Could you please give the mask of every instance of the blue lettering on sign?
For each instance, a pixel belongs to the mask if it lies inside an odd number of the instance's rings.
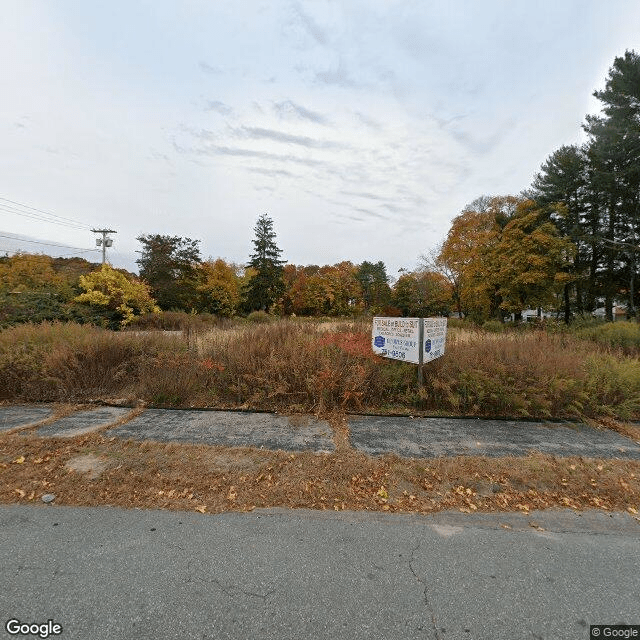
[[[428,338],[425,342],[425,352],[428,353],[431,351],[431,340],[429,339]]]
[[[384,346],[385,342],[385,338],[382,336],[376,336],[374,340],[374,345],[379,348]]]

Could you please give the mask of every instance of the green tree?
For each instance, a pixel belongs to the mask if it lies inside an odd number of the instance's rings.
[[[267,310],[279,300],[285,291],[285,284],[283,278],[283,265],[287,262],[279,258],[283,251],[276,245],[276,236],[273,226],[273,220],[266,214],[262,214],[258,219],[254,228],[255,236],[253,241],[254,251],[250,256],[250,260],[247,266],[255,272],[248,282],[244,291],[247,309],[251,311],[256,310]]]
[[[572,291],[575,291],[574,299],[577,312],[581,314],[586,310],[593,311],[595,304],[599,258],[599,243],[596,239],[599,232],[600,222],[597,208],[590,206],[590,190],[588,186],[588,157],[585,149],[576,145],[565,145],[556,150],[542,166],[540,171],[535,177],[532,188],[529,193],[539,206],[546,207],[549,217],[560,233],[570,239],[577,249],[569,269],[572,276],[572,282],[566,282],[563,292],[565,323],[569,323],[572,315]]]
[[[192,240],[188,238],[155,234],[141,235],[137,239],[143,246],[140,258],[136,261],[140,268],[140,276],[150,287],[153,296],[156,300],[162,310],[177,309],[189,310],[197,306],[198,294],[198,267],[201,262],[199,247],[199,240]]]
[[[437,315],[449,315],[452,305],[452,287],[445,277],[439,273],[431,271],[416,271],[402,274],[394,284],[392,303],[402,311],[404,317],[425,317]]]
[[[374,263],[365,260],[357,269],[355,276],[361,287],[364,302],[365,310],[369,311],[378,312],[384,307],[390,304],[391,298],[391,290],[385,264],[381,261]]]
[[[623,287],[627,290],[629,313],[635,316],[636,298],[637,247],[640,240],[640,55],[633,51],[626,51],[624,56],[616,57],[607,77],[604,89],[592,94],[602,102],[602,115],[588,115],[584,127],[590,138],[588,150],[590,162],[590,175],[593,190],[598,196],[595,204],[599,207],[602,220],[601,233],[603,260],[601,272],[601,280],[607,318],[613,320],[613,300]]]
[[[52,258],[46,255],[37,254],[18,253],[12,256],[0,259],[0,292],[11,292],[48,291],[52,292],[60,288],[63,283],[63,278],[54,270]]]

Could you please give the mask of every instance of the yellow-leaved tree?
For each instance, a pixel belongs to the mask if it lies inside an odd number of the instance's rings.
[[[160,310],[151,296],[149,288],[146,284],[132,277],[128,277],[121,272],[105,264],[98,270],[79,278],[79,285],[85,292],[75,298],[76,302],[97,306],[113,312],[121,326],[125,326],[137,315],[149,312],[159,312]]]
[[[437,263],[444,266],[452,284],[457,308],[478,322],[490,318],[503,319],[505,312],[517,314],[527,308],[554,306],[558,294],[571,278],[568,270],[576,248],[569,239],[561,236],[558,230],[542,209],[538,209],[532,201],[511,196],[479,198],[453,220],[452,226],[437,258]]]
[[[11,257],[0,260],[0,291],[21,292],[29,291],[56,290],[62,286],[63,278],[54,270],[51,257],[39,254],[18,253]]]
[[[199,296],[199,305],[200,311],[204,311],[225,317],[231,317],[237,313],[241,300],[241,293],[242,279],[238,274],[238,267],[219,258],[215,260],[210,259],[198,265],[198,278],[199,282],[197,289]]]

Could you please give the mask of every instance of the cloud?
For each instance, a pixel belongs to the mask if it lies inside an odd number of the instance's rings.
[[[473,136],[466,131],[458,130],[454,130],[450,132],[451,136],[458,142],[474,153],[483,155],[493,150],[500,142],[505,135],[505,131],[500,129],[489,136],[482,139]]]
[[[199,67],[203,72],[214,75],[219,75],[224,72],[219,67],[213,66],[208,63],[204,61],[199,61],[198,64]]]
[[[394,213],[406,213],[410,210],[407,207],[399,206],[395,204],[389,203],[385,203],[380,206]]]
[[[358,111],[354,112],[354,114],[364,125],[371,129],[375,131],[382,131],[382,126],[380,123],[373,119]]]
[[[366,216],[373,217],[386,220],[389,220],[389,217],[369,209],[358,207],[351,207],[352,210],[365,214]]]
[[[342,190],[340,193],[347,195],[363,198],[371,199],[381,201],[387,200],[387,198],[371,193],[367,192],[356,192],[352,191]]]
[[[274,109],[278,115],[283,116],[293,113],[299,117],[300,119],[307,120],[316,124],[324,125],[328,125],[329,121],[327,117],[317,112],[309,110],[302,106],[297,104],[290,100],[287,100],[282,102],[274,103]]]
[[[309,158],[302,158],[288,154],[277,154],[265,151],[211,144],[198,147],[185,147],[180,145],[173,139],[173,144],[174,148],[177,152],[185,154],[215,156],[219,155],[226,156],[244,158],[257,158],[263,160],[271,160],[277,162],[299,164],[315,168],[320,168],[324,170],[331,170],[332,168],[330,164],[326,162]]]
[[[340,143],[329,141],[318,140],[305,136],[301,136],[290,134],[284,132],[256,127],[249,127],[243,126],[233,130],[237,137],[253,139],[266,139],[289,144],[293,144],[316,149],[347,149],[348,147]]]
[[[315,80],[320,83],[328,85],[334,85],[346,88],[355,88],[359,85],[354,79],[350,77],[347,69],[342,59],[341,58],[337,66],[326,71],[319,71],[315,73]]]
[[[331,215],[336,218],[343,219],[343,220],[338,220],[338,224],[345,224],[344,220],[356,221],[357,222],[366,222],[365,218],[358,216],[354,216],[342,213],[338,213],[332,212]]]
[[[311,37],[319,44],[323,46],[327,44],[328,40],[326,31],[321,28],[312,17],[303,10],[299,3],[296,2],[293,6],[293,10],[298,18],[298,22]]]
[[[289,171],[281,169],[268,169],[257,167],[247,167],[246,170],[253,173],[257,173],[271,177],[276,177],[276,176],[297,178],[301,177]]]
[[[216,138],[216,134],[212,131],[207,129],[195,129],[185,125],[183,125],[179,128],[183,131],[198,139],[207,141],[212,140]]]
[[[232,113],[232,108],[220,101],[206,101],[205,111],[214,111],[222,115],[228,115]]]

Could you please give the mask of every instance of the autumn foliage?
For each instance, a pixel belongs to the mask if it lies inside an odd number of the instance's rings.
[[[424,385],[418,388],[415,366],[373,356],[370,345],[370,323],[337,324],[324,331],[324,324],[298,320],[282,320],[265,324],[239,324],[194,335],[139,335],[71,324],[22,325],[0,332],[0,399],[15,401],[94,401],[98,399],[120,398],[167,406],[193,406],[321,413],[333,410],[427,413],[434,415],[469,415],[542,418],[610,416],[621,420],[640,416],[640,364],[636,355],[626,355],[623,349],[606,343],[538,331],[493,334],[485,332],[450,329],[445,356],[424,367]]]

